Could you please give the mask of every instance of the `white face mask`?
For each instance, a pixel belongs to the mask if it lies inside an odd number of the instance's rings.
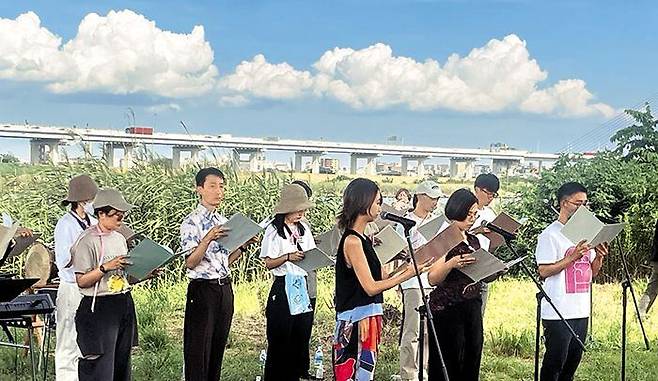
[[[95,214],[94,213],[94,209],[93,204],[90,200],[90,202],[86,202],[83,206],[83,208],[86,214],[91,215]]]

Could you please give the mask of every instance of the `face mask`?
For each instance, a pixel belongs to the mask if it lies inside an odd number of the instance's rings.
[[[94,211],[93,203],[92,202],[88,202],[83,205],[83,208],[86,214],[91,215],[93,215]]]

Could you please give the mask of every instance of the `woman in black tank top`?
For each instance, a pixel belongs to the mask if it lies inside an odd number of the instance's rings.
[[[336,266],[335,302],[337,314],[337,327],[334,342],[334,372],[336,381],[369,381],[374,379],[374,370],[377,354],[377,348],[380,341],[382,325],[383,292],[396,286],[414,276],[414,269],[408,266],[404,271],[392,277],[382,270],[382,266],[374,250],[371,239],[364,235],[366,225],[377,217],[381,211],[381,196],[378,186],[369,179],[360,178],[352,181],[343,192],[343,207],[339,215],[339,227],[344,230],[337,253]],[[429,269],[422,268],[421,272]]]

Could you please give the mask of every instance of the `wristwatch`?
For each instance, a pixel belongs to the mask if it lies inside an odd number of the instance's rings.
[[[105,265],[100,265],[99,270],[104,274],[108,273],[107,272],[107,271],[104,266]]]

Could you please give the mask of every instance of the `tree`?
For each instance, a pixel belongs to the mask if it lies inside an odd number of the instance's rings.
[[[611,142],[617,144],[615,152],[627,160],[635,160],[641,163],[658,163],[658,132],[657,128],[658,122],[652,115],[648,102],[645,106],[645,111],[631,110],[624,111],[635,120],[635,124],[622,129],[616,132],[611,138]]]
[[[5,154],[0,154],[0,163],[19,163],[20,161],[17,157],[11,154],[7,153]]]

